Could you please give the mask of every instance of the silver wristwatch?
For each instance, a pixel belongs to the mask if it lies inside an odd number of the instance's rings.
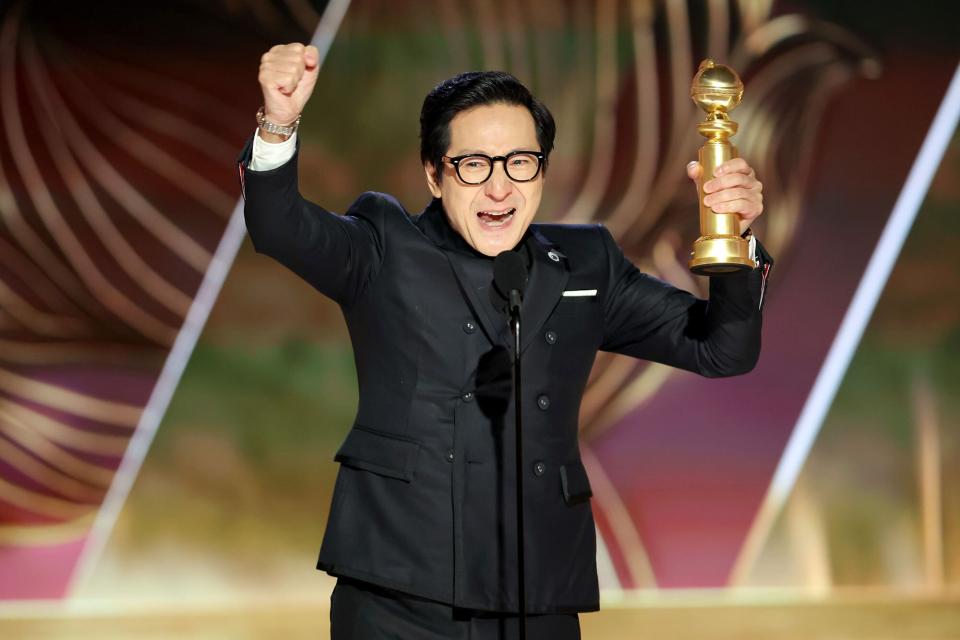
[[[257,120],[259,128],[269,133],[282,136],[288,137],[297,131],[302,116],[298,115],[295,121],[287,125],[281,125],[270,121],[266,119],[264,106],[261,106],[257,113]]]

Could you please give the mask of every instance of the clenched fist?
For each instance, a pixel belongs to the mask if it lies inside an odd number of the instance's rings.
[[[258,79],[262,90],[265,115],[266,119],[272,122],[283,125],[291,123],[299,116],[314,90],[319,70],[319,52],[315,46],[304,46],[301,42],[274,46],[261,57]],[[266,139],[274,136],[277,142],[281,137],[260,131],[260,135]]]

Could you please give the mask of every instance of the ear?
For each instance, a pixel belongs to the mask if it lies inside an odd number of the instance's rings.
[[[441,198],[441,192],[435,169],[432,163],[427,162],[423,164],[424,168],[425,174],[428,187],[432,195],[436,198]]]

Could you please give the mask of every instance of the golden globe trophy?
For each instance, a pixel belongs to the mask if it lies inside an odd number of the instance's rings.
[[[706,118],[698,124],[698,132],[708,139],[699,152],[699,162],[702,168],[701,178],[697,182],[699,201],[700,237],[694,242],[692,256],[688,266],[693,273],[700,275],[722,275],[755,268],[756,264],[749,256],[749,242],[740,236],[740,217],[735,213],[715,213],[703,203],[703,183],[714,177],[714,171],[721,163],[738,156],[736,148],[728,139],[737,132],[738,124],[729,119],[728,113],[739,104],[743,93],[743,85],[735,70],[706,58],[700,65],[691,85],[690,97],[706,114]]]

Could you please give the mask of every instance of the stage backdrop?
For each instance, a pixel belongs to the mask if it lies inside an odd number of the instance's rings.
[[[641,269],[703,296],[707,285],[684,266],[697,229],[695,195],[683,169],[701,144],[688,85],[700,59],[710,56],[739,70],[746,85],[735,142],[764,182],[766,213],[754,230],[777,260],[769,282],[761,360],[752,374],[716,381],[601,353],[581,407],[581,450],[593,487],[605,603],[639,592],[654,596],[684,589],[792,590],[829,595],[867,588],[890,592],[952,593],[960,584],[960,272],[956,265],[960,196],[956,19],[948,8],[841,2],[626,1],[394,2],[388,0],[125,3],[59,3],[5,2],[0,16],[0,599],[187,600],[327,593],[331,579],[313,570],[336,474],[333,454],[352,422],[357,393],[349,341],[337,307],[253,249],[243,235],[235,157],[255,126],[258,57],[274,43],[314,40],[325,54],[318,85],[301,123],[301,191],[338,212],[364,190],[389,191],[414,214],[428,202],[417,142],[419,102],[438,81],[466,69],[506,69],[521,78],[552,110],[559,124],[540,221],[604,223]]]

